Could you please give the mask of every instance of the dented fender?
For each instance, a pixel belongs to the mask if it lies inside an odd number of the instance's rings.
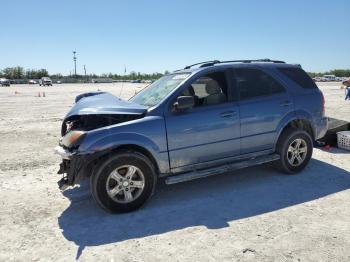
[[[146,116],[146,117],[139,119],[126,122],[111,126],[108,126],[87,132],[86,136],[79,147],[76,155],[88,155],[99,154],[102,152],[107,152],[126,145],[133,145],[144,148],[146,150],[151,154],[157,163],[160,173],[165,173],[169,172],[169,162],[167,149],[166,132],[165,125],[163,117],[157,116]],[[142,133],[138,131],[142,129]]]

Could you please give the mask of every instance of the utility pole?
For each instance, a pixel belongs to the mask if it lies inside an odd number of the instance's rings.
[[[76,70],[76,58],[77,60],[76,55],[76,51],[73,51],[73,55],[74,67],[74,77],[78,76],[77,75]]]
[[[86,69],[86,65],[84,65],[84,73],[86,82],[87,82]]]

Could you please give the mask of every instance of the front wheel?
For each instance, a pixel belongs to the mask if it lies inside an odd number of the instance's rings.
[[[311,136],[304,130],[292,129],[286,129],[281,135],[277,144],[276,152],[280,155],[280,159],[276,163],[278,168],[284,172],[288,174],[295,174],[299,172],[304,169],[310,160],[312,156],[313,149],[313,145]]]
[[[154,166],[150,160],[147,157],[140,153],[132,151],[121,151],[101,163],[91,177],[90,183],[92,194],[96,202],[104,209],[112,213],[121,212],[128,212],[139,208],[150,198],[154,191],[156,184],[157,178]]]

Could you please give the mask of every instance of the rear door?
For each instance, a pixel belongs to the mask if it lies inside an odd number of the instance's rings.
[[[241,154],[244,154],[268,150],[273,148],[277,134],[277,127],[284,116],[293,110],[293,102],[285,87],[267,72],[259,68],[239,68],[234,70],[235,79],[239,92],[240,129],[241,131]]]

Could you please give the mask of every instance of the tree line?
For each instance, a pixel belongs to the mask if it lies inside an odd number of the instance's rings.
[[[335,75],[337,77],[350,77],[350,69],[335,69],[325,72],[317,72],[319,73],[313,72],[308,72],[308,74],[312,77],[320,77],[324,75]]]
[[[49,74],[47,70],[45,69],[41,69],[37,70],[35,69],[28,69],[26,71],[23,67],[17,66],[15,67],[7,67],[0,71],[0,76],[3,77],[10,79],[38,79],[42,77],[49,76]]]
[[[8,67],[0,70],[0,77],[11,79],[39,79],[42,77],[49,76],[54,79],[73,78],[77,80],[86,81],[90,79],[105,78],[109,78],[115,80],[154,80],[159,78],[164,75],[169,73],[169,71],[165,71],[164,73],[155,73],[149,74],[132,71],[128,74],[119,74],[107,73],[99,75],[95,74],[83,75],[78,75],[74,76],[70,75],[68,76],[64,76],[61,74],[54,74],[50,75],[46,69],[25,69],[19,65],[15,67]],[[325,72],[307,72],[312,77],[327,75],[334,75],[337,77],[350,77],[350,69],[335,69]]]
[[[51,78],[56,79],[74,78],[78,80],[91,79],[96,79],[101,78],[117,80],[154,80],[159,78],[163,76],[164,75],[169,73],[169,71],[165,71],[164,73],[155,73],[149,74],[132,71],[128,74],[126,74],[120,75],[122,74],[104,73],[99,75],[95,74],[89,74],[85,76],[85,75],[78,74],[75,76],[70,75],[68,76],[64,76],[61,74],[56,74],[50,75]]]
[[[170,72],[166,71],[164,73],[155,73],[149,74],[132,71],[128,74],[122,74],[124,75],[109,73],[105,73],[100,75],[94,74],[90,74],[86,76],[78,74],[79,75],[71,75],[65,76],[61,74],[52,74],[50,75],[46,69],[25,69],[19,66],[14,67],[8,67],[0,70],[0,77],[11,79],[38,79],[48,76],[54,79],[60,79],[73,78],[77,80],[82,80],[102,78],[109,78],[115,80],[154,80],[159,78],[165,74],[167,74]]]

